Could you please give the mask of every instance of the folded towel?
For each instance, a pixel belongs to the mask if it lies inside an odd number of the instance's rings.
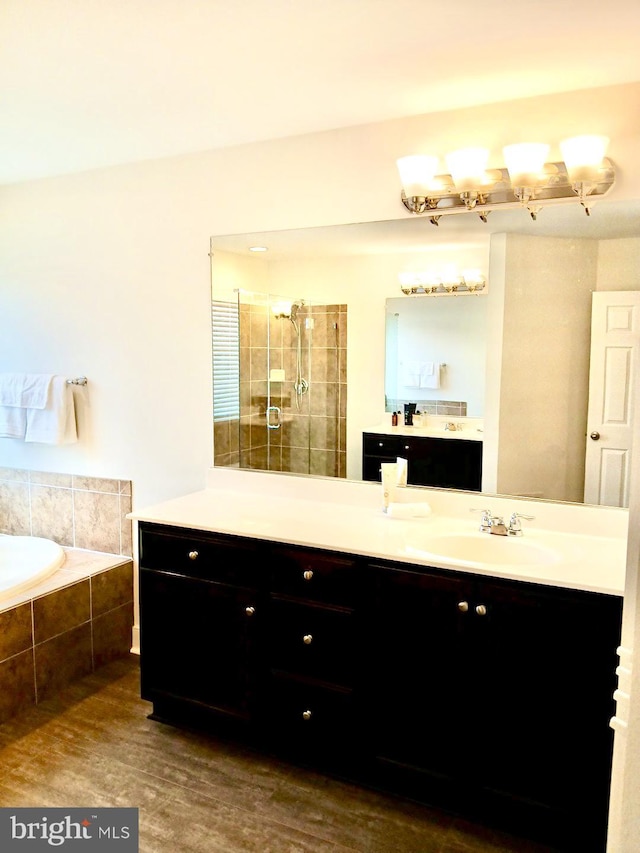
[[[439,363],[427,362],[429,363],[425,363],[425,369],[420,374],[420,388],[438,389],[440,385],[441,364]]]
[[[30,408],[26,410],[26,422],[25,441],[49,444],[65,444],[77,442],[77,432],[73,392],[71,387],[63,376],[54,376],[51,383],[46,408],[42,409]]]
[[[53,376],[49,374],[9,373],[0,373],[0,405],[5,406],[39,409],[44,409],[47,404],[48,395]]]
[[[391,517],[400,518],[426,517],[431,514],[431,509],[428,503],[424,502],[405,503],[395,502],[390,502],[386,510],[386,514]]]
[[[23,439],[25,435],[26,425],[26,414],[27,410],[23,408],[10,406],[0,406],[0,438],[18,438]]]
[[[407,361],[402,364],[402,373],[401,384],[406,387],[420,387],[422,371],[422,363],[418,361]]]

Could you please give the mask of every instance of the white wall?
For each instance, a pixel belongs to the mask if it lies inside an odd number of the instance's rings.
[[[501,162],[501,144],[532,133],[554,142],[550,157],[559,157],[556,141],[579,130],[606,131],[612,138],[610,153],[616,163],[631,165],[613,191],[620,197],[640,197],[640,176],[632,169],[640,130],[637,110],[639,83],[434,115],[428,115],[4,187],[0,194],[0,368],[89,376],[80,425],[80,444],[51,449],[0,438],[0,465],[132,479],[136,507],[202,487],[211,458],[211,378],[209,312],[209,239],[210,235],[404,217],[394,159],[421,148],[444,152],[471,140],[493,147],[491,164]],[[372,365],[370,352],[355,353],[350,368],[379,372],[378,400],[384,395],[382,363]],[[370,339],[383,340],[383,311],[359,322]],[[344,287],[353,292],[355,283],[345,280]]]

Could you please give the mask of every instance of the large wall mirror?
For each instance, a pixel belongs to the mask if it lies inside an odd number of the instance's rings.
[[[454,396],[467,398],[468,414],[484,419],[483,492],[574,502],[627,506],[628,494],[617,486],[621,469],[629,466],[630,450],[623,448],[633,405],[633,372],[640,361],[640,307],[633,302],[640,289],[640,202],[600,200],[587,217],[579,203],[546,207],[533,222],[525,210],[492,211],[486,223],[471,214],[442,217],[437,228],[419,216],[389,221],[212,237],[211,250],[214,359],[214,399],[223,400],[227,391],[219,369],[229,351],[237,364],[235,409],[214,413],[214,465],[358,479],[362,477],[362,433],[386,420],[394,393],[388,382],[398,354],[389,350],[389,320],[425,313],[443,336],[448,324],[457,334],[438,342],[438,358],[455,366],[446,381],[470,385]],[[590,399],[593,293],[625,293],[624,300],[599,307],[627,336],[618,337],[597,369],[608,382],[623,377],[606,406],[610,429],[601,431],[597,465],[603,485],[588,493],[587,458],[593,447]],[[450,266],[483,270],[488,280],[486,292],[458,296],[403,295],[399,274]]]

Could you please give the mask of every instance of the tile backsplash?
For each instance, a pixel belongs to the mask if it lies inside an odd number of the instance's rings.
[[[0,467],[0,533],[14,535],[29,535],[49,538],[64,546],[128,556],[132,556],[132,522],[125,517],[132,509],[132,481],[25,470]]]

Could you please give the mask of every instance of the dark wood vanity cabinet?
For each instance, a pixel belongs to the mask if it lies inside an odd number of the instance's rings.
[[[196,717],[205,710],[239,724],[249,724],[254,717],[262,672],[260,632],[265,598],[262,592],[258,548],[244,540],[155,525],[140,524],[139,591],[141,631],[141,696],[154,703],[154,713],[158,718],[184,714]]]
[[[336,769],[354,780],[442,806],[547,841],[556,850],[604,851],[612,741],[611,720],[622,605],[619,597],[363,558],[329,551],[140,523],[140,597],[142,697],[153,702],[153,716],[170,721],[201,721],[216,732],[231,719],[242,731],[268,748],[327,770]]]
[[[613,733],[608,723],[614,712],[613,695],[621,621],[621,600],[617,597],[455,573],[375,566],[379,600],[384,613],[375,636],[379,678],[375,700],[376,760],[382,772],[430,800],[452,800],[484,816],[490,813],[512,822],[515,828],[534,823],[542,837],[557,842],[559,849],[604,851]]]
[[[266,722],[269,737],[278,741],[281,747],[298,755],[314,754],[333,763],[352,764],[362,745],[361,687],[365,650],[362,629],[365,611],[366,591],[361,564],[357,559],[304,549],[274,546],[269,551],[269,609],[270,625],[267,647],[268,684],[265,699]]]
[[[395,462],[398,456],[408,459],[407,484],[478,491],[481,490],[483,441],[422,436],[411,436],[370,433],[363,433],[363,453],[362,458],[363,480],[381,480],[380,465],[384,462]]]
[[[358,623],[362,616],[363,586],[359,559],[334,556],[329,552],[290,548],[256,540],[140,523],[140,561],[141,695],[154,704],[154,718],[234,724],[255,739],[296,753],[339,758],[341,764],[348,763],[344,743],[354,751],[362,729],[355,725],[358,697],[353,694],[362,672]]]

